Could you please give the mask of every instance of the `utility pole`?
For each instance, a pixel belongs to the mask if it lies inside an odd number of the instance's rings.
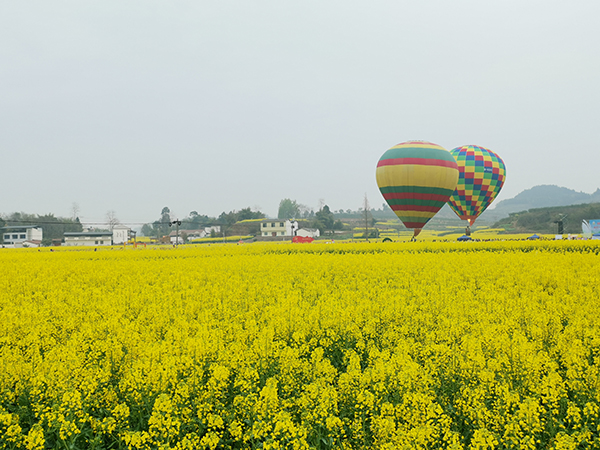
[[[174,220],[169,223],[169,226],[176,225],[176,244],[178,247],[179,243],[179,226],[180,226],[182,222],[179,220]]]

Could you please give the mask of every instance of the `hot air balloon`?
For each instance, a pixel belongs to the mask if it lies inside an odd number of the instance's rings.
[[[454,158],[446,149],[433,143],[422,141],[410,141],[396,145],[385,152],[377,164],[376,177],[378,186],[387,203],[406,227],[414,229],[415,238],[424,226],[439,210],[448,200],[456,187],[458,178],[458,167]]]
[[[497,154],[483,147],[472,145],[466,145],[449,151],[457,162],[460,174],[457,186],[449,201],[450,206],[461,219],[468,221],[470,227],[476,219],[494,200],[504,184],[506,173],[504,162]]]

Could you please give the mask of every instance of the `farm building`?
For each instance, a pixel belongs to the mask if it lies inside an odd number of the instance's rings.
[[[316,238],[320,236],[320,231],[319,229],[307,228],[302,228],[298,230],[297,231],[295,236]]]
[[[90,231],[86,232],[64,232],[64,246],[89,246],[112,245],[113,232],[109,231]]]
[[[112,235],[112,245],[118,245],[123,244],[128,242],[136,237],[136,232],[132,230],[128,227],[122,225],[118,225],[113,228]]]
[[[89,246],[112,245],[120,245],[128,242],[132,239],[135,238],[136,232],[127,227],[118,225],[113,228],[113,231],[95,231],[73,232],[64,232],[64,246]]]
[[[43,237],[43,231],[41,227],[33,225],[27,225],[25,226],[7,226],[2,228],[3,236],[3,245],[13,247],[23,247],[25,242],[30,242],[30,246],[39,246]]]
[[[261,223],[261,236],[293,236],[295,235],[294,231],[298,229],[298,222],[289,220],[277,219],[264,219]]]
[[[208,237],[210,237],[212,233],[220,233],[222,227],[218,226],[209,226],[201,229],[193,230],[179,230],[179,243],[183,243],[183,233],[187,236],[188,241],[190,240]],[[176,243],[177,237],[177,230],[172,230],[169,235],[170,241],[172,243]]]

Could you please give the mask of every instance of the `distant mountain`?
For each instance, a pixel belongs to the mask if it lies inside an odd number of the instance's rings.
[[[539,185],[523,191],[513,198],[500,201],[494,209],[486,211],[481,217],[486,216],[487,220],[507,217],[510,213],[525,211],[535,208],[541,208],[557,206],[564,206],[600,202],[600,189],[598,189],[592,194],[577,191],[567,188],[554,185]]]
[[[600,189],[596,190],[593,195],[554,185],[539,185],[523,191],[513,198],[491,204],[496,208],[486,210],[477,220],[478,225],[491,225],[513,213],[527,211],[531,209],[596,203],[600,203]],[[428,225],[431,226],[441,225],[446,226],[453,225],[463,225],[467,223],[460,220],[448,204],[445,204]],[[375,220],[385,220],[396,217],[392,210],[384,203],[381,210],[370,210]],[[357,217],[361,216],[362,212],[352,212]]]

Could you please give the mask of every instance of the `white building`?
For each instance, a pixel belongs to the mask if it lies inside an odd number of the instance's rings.
[[[111,245],[112,241],[113,233],[109,231],[90,231],[86,232],[64,232],[64,246],[88,246]]]
[[[118,245],[126,243],[135,236],[135,232],[131,230],[131,228],[121,225],[117,225],[113,228],[112,235],[112,245]]]
[[[187,237],[188,242],[193,240],[202,238],[211,237],[211,235],[214,231],[215,234],[220,233],[221,229],[220,226],[209,226],[201,229],[193,230],[172,230],[169,235],[170,240],[171,244],[177,243],[177,232],[179,237],[179,244],[183,244],[184,240],[183,235]]]
[[[206,232],[203,230],[180,230],[178,231],[174,230],[170,232],[169,236],[171,244],[176,244],[174,243],[183,244],[184,242],[184,233],[187,238],[189,242],[189,240],[201,238],[206,236]],[[179,240],[177,241],[177,235]]]
[[[36,248],[41,247],[41,240],[27,240],[22,243],[22,246],[25,248]]]
[[[171,244],[182,244],[184,243],[184,239],[182,235],[182,233],[186,233],[187,235],[187,231],[183,230],[173,230],[169,235],[170,240]]]
[[[302,228],[298,230],[297,229],[296,236],[305,237],[318,238],[320,235],[320,230],[318,229],[306,228]]]
[[[5,246],[18,247],[22,247],[25,241],[30,241],[33,243],[41,243],[43,236],[43,231],[41,227],[33,225],[26,226],[8,226],[2,228],[3,236],[3,243]]]
[[[220,233],[221,231],[221,226],[219,225],[215,225],[217,226],[209,226],[204,228],[205,235],[202,237],[210,237],[213,232],[216,234]]]
[[[298,222],[289,220],[277,219],[264,219],[261,223],[261,236],[294,236],[294,232],[298,229]]]
[[[199,230],[183,230],[183,234],[184,232],[189,240],[203,238],[211,235],[208,233],[203,229]],[[180,229],[180,236],[182,232]]]

